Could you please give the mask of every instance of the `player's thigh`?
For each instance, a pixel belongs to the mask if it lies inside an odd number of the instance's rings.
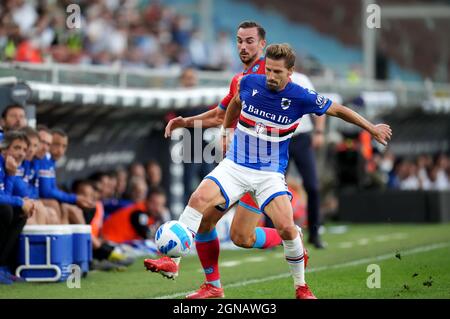
[[[224,160],[211,172],[205,177],[197,189],[191,197],[190,204],[194,204],[194,202],[198,202],[202,204],[206,202],[211,206],[215,206],[220,205],[225,210],[234,204],[247,190],[248,173],[230,161]]]
[[[287,187],[284,175],[277,173],[263,173],[265,174],[260,174],[255,193],[257,201],[261,208],[272,220],[275,226],[279,231],[287,227],[294,225],[293,218],[293,212],[290,200],[292,196]]]
[[[226,200],[219,186],[213,180],[207,179],[203,179],[201,183],[190,197],[188,205],[195,208],[208,209],[212,207],[226,203]]]

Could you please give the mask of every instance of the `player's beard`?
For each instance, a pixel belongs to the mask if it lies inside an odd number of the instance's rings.
[[[247,52],[247,55],[243,56],[241,55],[243,54],[239,54],[240,59],[242,63],[246,65],[247,67],[254,63],[254,62],[257,58],[257,54],[250,56]]]
[[[266,85],[269,90],[278,91],[280,86],[279,87],[279,83],[274,82],[270,81],[266,81]]]

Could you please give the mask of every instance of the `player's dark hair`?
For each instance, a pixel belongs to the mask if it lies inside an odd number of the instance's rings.
[[[67,133],[62,129],[58,128],[53,128],[51,131],[53,136],[53,134],[55,134],[65,138],[66,137],[68,137]]]
[[[150,188],[147,194],[147,199],[149,199],[154,195],[162,195],[166,196],[166,194],[163,188],[158,186],[155,186]]]
[[[25,109],[22,105],[16,104],[12,104],[10,105],[9,105],[3,110],[1,115],[3,119],[6,119],[8,112],[13,109],[22,109],[25,113]]]
[[[9,131],[4,134],[4,139],[1,141],[0,146],[1,149],[6,149],[10,147],[12,143],[16,140],[20,140],[26,142],[27,146],[28,147],[30,143],[28,138],[26,134],[24,132],[16,130],[12,130],[14,131]]]
[[[27,126],[22,128],[21,127],[20,131],[25,133],[28,138],[32,138],[34,137],[38,139],[39,139],[39,136],[38,131],[33,128],[29,126]]]
[[[294,67],[296,58],[294,50],[290,47],[290,45],[286,43],[281,43],[283,44],[273,44],[268,46],[266,50],[266,58],[274,60],[284,60],[286,68],[290,69],[290,68]]]
[[[89,186],[93,187],[93,182],[87,179],[76,179],[72,184],[72,188],[71,186],[72,192],[77,193],[81,190],[81,188],[85,186]]]
[[[265,40],[266,35],[266,31],[265,30],[261,25],[254,21],[244,21],[239,24],[238,29],[242,28],[244,29],[253,28],[257,28],[259,37],[261,40]]]

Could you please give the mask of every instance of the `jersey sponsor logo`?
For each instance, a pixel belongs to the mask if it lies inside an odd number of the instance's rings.
[[[258,92],[258,90],[257,89],[253,89],[252,94],[252,96],[255,96]]]
[[[286,98],[282,98],[281,102],[281,106],[283,110],[287,110],[290,106],[291,104],[291,100]]]
[[[52,178],[55,177],[55,174],[53,170],[52,169],[48,170],[41,169],[43,170],[39,170],[39,176],[42,177]]]
[[[247,106],[246,104],[244,108],[245,101],[242,102],[242,107],[245,111],[249,113],[257,116],[264,119],[268,119],[276,122],[283,125],[290,124],[294,122],[294,121],[287,116],[285,115],[279,115],[275,114],[262,110],[259,109],[251,104]]]

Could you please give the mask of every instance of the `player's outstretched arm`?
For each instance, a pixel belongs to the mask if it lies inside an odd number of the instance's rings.
[[[333,102],[326,112],[327,115],[338,117],[350,123],[357,125],[362,128],[366,130],[379,142],[384,145],[387,145],[388,141],[390,140],[392,135],[392,131],[389,125],[385,124],[379,124],[375,125],[356,112],[345,106]]]
[[[194,127],[194,123],[196,122],[200,124],[202,128],[206,128],[215,127],[221,125],[224,119],[225,111],[218,107],[213,109],[191,117],[184,118],[180,116],[170,120],[167,125],[165,129],[165,136],[166,138],[171,136],[172,131],[178,128],[190,127]]]
[[[241,111],[241,103],[239,95],[239,93],[237,93],[230,102],[230,104],[228,105],[223,123],[223,128],[227,129],[232,127],[232,125],[239,116]]]

